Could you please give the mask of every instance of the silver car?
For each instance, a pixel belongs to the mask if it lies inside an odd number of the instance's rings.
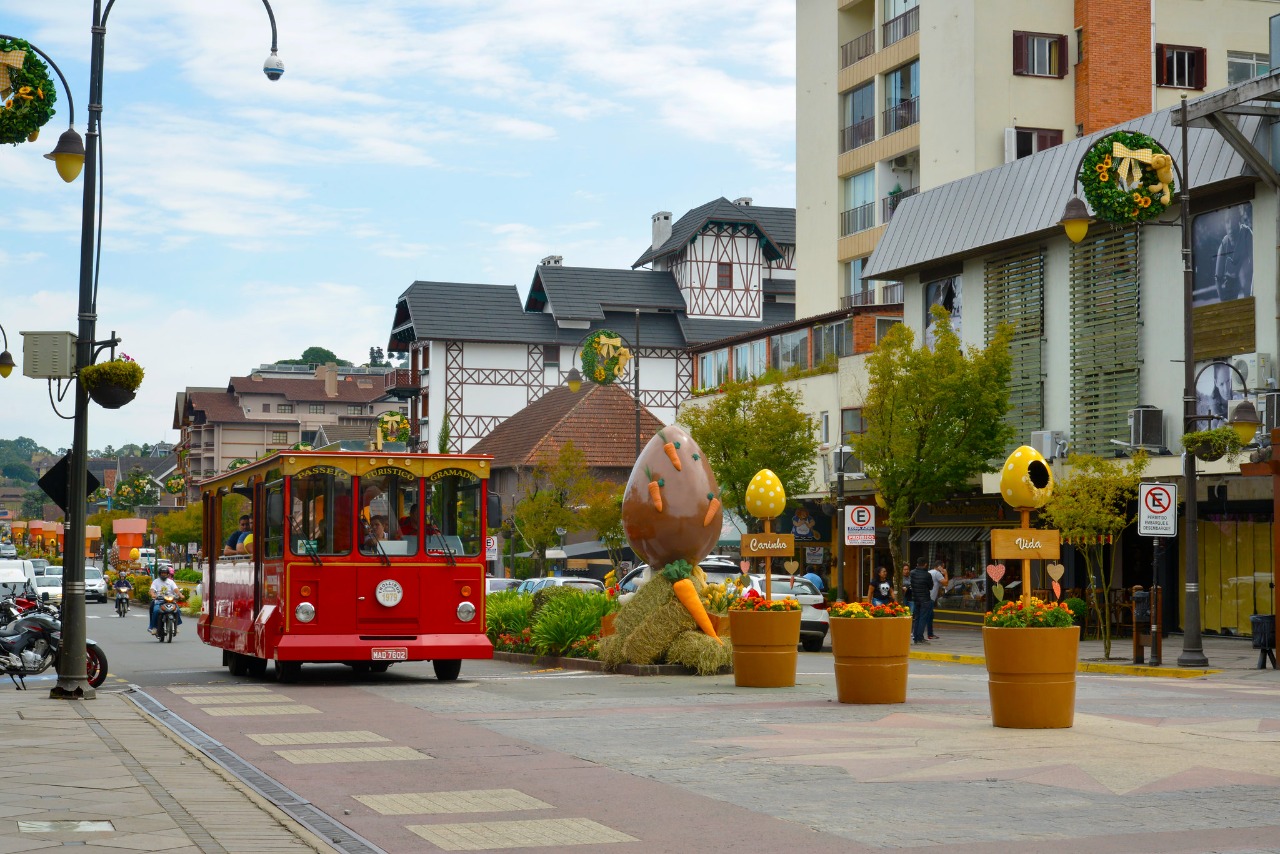
[[[101,570],[93,567],[86,567],[84,571],[85,577],[85,595],[86,601],[93,600],[103,603],[107,602],[107,591],[105,579]]]

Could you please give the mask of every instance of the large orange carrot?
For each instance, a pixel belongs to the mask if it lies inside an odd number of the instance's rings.
[[[723,641],[718,637],[694,586],[689,577],[692,570],[691,565],[684,561],[676,561],[664,568],[663,574],[673,582],[673,590],[678,600],[692,616],[700,630],[723,646]]]
[[[648,488],[651,500],[656,510],[661,513],[663,510],[663,503],[660,489],[664,482],[660,479],[655,479],[649,469],[646,466],[646,477],[649,479]]]
[[[663,449],[671,461],[674,467],[678,472],[682,470],[682,466],[677,452],[679,447],[679,443],[667,440],[664,434],[660,431],[657,435],[665,442]]]
[[[717,511],[720,509],[721,504],[718,498],[712,493],[708,493],[707,497],[710,501],[708,509],[704,517],[704,527],[711,524]]]

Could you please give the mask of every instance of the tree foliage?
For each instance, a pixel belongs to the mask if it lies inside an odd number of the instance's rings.
[[[437,453],[446,454],[450,453],[451,434],[450,421],[447,411],[443,416],[441,426],[437,439]]]
[[[875,483],[881,500],[887,509],[895,568],[903,563],[897,553],[900,536],[921,503],[943,499],[966,487],[973,477],[992,468],[1014,436],[1014,428],[1004,420],[1009,407],[1011,326],[1002,325],[985,348],[964,348],[944,309],[933,307],[936,333],[934,348],[916,347],[914,332],[903,323],[892,327],[866,361],[869,383],[862,410],[865,433],[843,437]]]
[[[1092,592],[1091,605],[1102,631],[1105,657],[1110,657],[1111,633],[1107,595],[1113,584],[1123,531],[1136,521],[1135,506],[1140,482],[1148,463],[1146,453],[1139,452],[1124,464],[1091,455],[1070,454],[1066,462],[1070,475],[1056,483],[1052,498],[1041,511],[1042,517],[1061,532],[1063,540],[1073,545],[1082,558],[1088,574],[1088,585]]]
[[[190,542],[200,542],[202,537],[202,520],[201,504],[191,504],[184,508],[178,508],[168,513],[155,517],[151,523],[157,535],[157,543],[185,545]]]
[[[800,409],[800,393],[780,384],[770,386],[764,393],[755,383],[725,383],[723,393],[708,402],[701,400],[685,404],[678,418],[701,448],[722,490],[721,501],[744,519],[750,518],[745,510],[745,494],[752,477],[762,469],[770,469],[780,478],[787,496],[808,492],[817,448],[812,418]]]
[[[593,487],[594,481],[585,464],[585,457],[571,442],[566,442],[556,457],[539,461],[525,482],[524,496],[516,503],[514,520],[517,531],[533,554],[541,575],[545,573],[547,549],[559,544],[560,536],[555,529],[576,530],[580,528],[576,508],[584,504]]]
[[[10,462],[4,464],[0,470],[3,474],[3,476],[23,483],[34,483],[38,479],[34,469],[28,464],[24,462]]]
[[[23,496],[20,512],[21,517],[25,519],[43,519],[43,511],[45,505],[52,502],[42,489],[37,486],[28,490]]]
[[[303,365],[325,365],[332,362],[341,367],[351,367],[352,363],[346,360],[338,359],[332,351],[326,348],[318,346],[311,346],[304,350],[300,357],[295,359],[282,359],[276,360],[276,364]]]
[[[584,498],[585,506],[579,511],[578,520],[582,527],[595,533],[596,537],[605,548],[616,572],[619,567],[627,542],[622,523],[622,501],[626,485],[601,481],[590,485]]]

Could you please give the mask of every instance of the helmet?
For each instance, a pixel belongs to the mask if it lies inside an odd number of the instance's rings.
[[[172,567],[167,566],[161,568],[160,572],[162,576],[172,576],[174,573]]]

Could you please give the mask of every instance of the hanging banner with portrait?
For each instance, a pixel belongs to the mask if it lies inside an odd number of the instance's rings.
[[[926,347],[932,348],[935,342],[935,328],[936,322],[931,310],[934,305],[940,306],[949,313],[953,330],[960,337],[962,328],[962,277],[957,275],[926,283],[924,287],[924,325],[923,342]]]
[[[1200,307],[1253,296],[1253,251],[1252,202],[1244,202],[1197,215],[1192,221],[1193,269],[1193,307]]]

